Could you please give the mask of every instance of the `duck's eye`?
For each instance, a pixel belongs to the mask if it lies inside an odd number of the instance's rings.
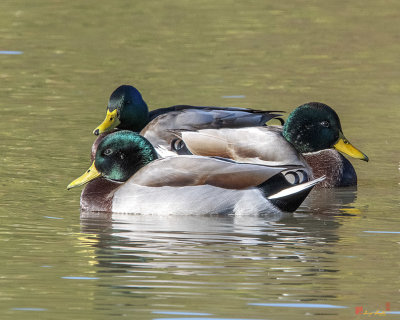
[[[322,121],[320,124],[324,127],[328,128],[330,125],[328,121]]]
[[[112,154],[113,153],[112,149],[107,149],[104,151],[104,155],[108,156]]]

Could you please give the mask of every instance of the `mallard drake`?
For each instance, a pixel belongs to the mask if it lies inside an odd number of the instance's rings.
[[[107,108],[105,120],[92,132],[96,135],[107,132],[111,132],[114,128],[124,130],[130,130],[135,132],[139,132],[149,140],[154,145],[163,145],[166,147],[170,145],[171,140],[176,137],[168,130],[175,129],[180,129],[195,130],[205,128],[219,128],[228,127],[233,128],[247,126],[259,126],[263,125],[268,121],[274,118],[279,118],[279,111],[261,111],[244,108],[224,107],[209,107],[182,105],[178,105],[170,107],[157,109],[149,112],[148,107],[141,94],[135,87],[128,85],[122,85],[115,90],[110,96]]]
[[[185,144],[173,142],[172,150],[180,154],[193,154],[205,156],[219,156],[232,159],[241,162],[280,166],[290,164],[303,165],[308,175],[315,178],[326,175],[325,181],[318,185],[324,187],[332,187],[353,186],[357,184],[357,175],[352,165],[339,151],[358,159],[368,161],[368,157],[352,145],[344,136],[338,114],[330,107],[320,102],[310,102],[300,106],[291,113],[283,127],[276,126],[243,128],[234,129],[224,128],[218,130],[208,129],[193,131],[174,132]]]
[[[210,214],[233,213],[237,214],[260,213],[273,213],[283,211],[294,212],[314,186],[324,178],[308,182],[302,181],[301,168],[295,166],[277,167],[249,164],[242,164],[229,160],[190,155],[157,159],[157,154],[151,143],[139,134],[126,130],[110,133],[100,142],[92,165],[83,175],[68,185],[68,189],[88,183],[81,194],[81,209],[85,211],[104,211],[118,213],[164,214]]]

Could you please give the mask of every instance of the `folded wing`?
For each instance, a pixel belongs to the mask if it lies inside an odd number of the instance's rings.
[[[171,186],[172,187],[204,185],[209,185],[229,189],[236,189],[238,190],[257,186],[286,169],[283,167],[268,167],[260,165],[244,164],[234,162],[221,159],[193,156],[180,156],[156,160],[140,170],[130,179],[124,184],[128,187],[131,184],[153,187]]]

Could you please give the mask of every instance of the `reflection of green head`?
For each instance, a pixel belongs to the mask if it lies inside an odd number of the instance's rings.
[[[149,118],[149,114],[147,105],[143,99],[140,93],[137,89],[132,86],[126,85],[122,85],[115,90],[110,96],[107,109],[111,112],[117,109],[117,115],[120,122],[117,127],[120,129],[124,129],[131,130],[137,132],[141,131],[145,127],[148,122]]]
[[[97,170],[107,179],[119,181],[126,181],[141,168],[157,158],[156,152],[148,140],[136,133],[124,130],[115,132],[106,136],[99,145],[97,150],[94,163]]]
[[[316,102],[311,102],[300,106],[293,111],[289,116],[283,128],[283,134],[286,139],[287,140],[294,145],[297,150],[302,153],[313,152],[325,149],[332,148],[339,138],[339,135],[342,131],[340,121],[338,116],[334,110],[325,104]]]

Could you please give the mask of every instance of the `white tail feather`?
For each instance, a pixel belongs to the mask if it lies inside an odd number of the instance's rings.
[[[288,196],[305,190],[311,188],[326,178],[327,177],[323,176],[321,177],[311,181],[290,187],[278,192],[268,197],[269,201],[270,200],[276,199]]]

